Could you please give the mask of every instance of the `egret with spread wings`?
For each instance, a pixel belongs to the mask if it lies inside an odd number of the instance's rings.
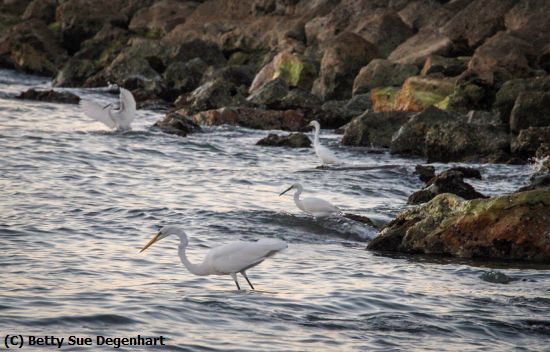
[[[123,88],[120,88],[120,100],[118,110],[110,104],[103,106],[95,102],[85,100],[81,102],[82,109],[86,115],[104,124],[110,128],[118,131],[125,132],[131,130],[131,124],[135,117],[136,113],[136,102],[131,92]]]

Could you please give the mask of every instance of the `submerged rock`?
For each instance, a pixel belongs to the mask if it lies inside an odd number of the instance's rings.
[[[480,277],[483,281],[490,282],[490,283],[507,284],[515,280],[503,273],[496,271],[487,271],[489,272],[484,272]]]
[[[550,190],[537,190],[486,199],[466,200],[451,194],[441,194],[426,204],[403,211],[380,232],[379,236],[370,242],[367,248],[372,250],[391,251],[411,253],[448,255],[463,258],[479,258],[532,261],[548,263],[550,259]]]
[[[167,114],[164,119],[156,122],[154,126],[158,127],[162,131],[169,134],[173,134],[185,137],[186,136],[191,133],[199,132],[201,131],[201,127],[195,123],[192,119],[182,114],[176,112],[172,112]]]
[[[16,97],[17,99],[30,100],[42,101],[55,103],[76,104],[80,103],[80,98],[76,95],[72,93],[68,92],[60,92],[52,90],[44,91],[38,91],[34,89],[29,89]]]
[[[451,193],[468,200],[480,198],[488,198],[477,191],[469,184],[463,181],[464,177],[463,173],[459,171],[448,170],[434,177],[429,180],[426,187],[421,190],[414,192],[408,199],[408,204],[419,204],[427,202],[434,198],[436,196],[443,193]]]
[[[302,148],[311,148],[311,140],[303,133],[292,133],[288,135],[280,135],[270,133],[267,137],[263,138],[256,143],[256,145],[267,146],[281,147]]]

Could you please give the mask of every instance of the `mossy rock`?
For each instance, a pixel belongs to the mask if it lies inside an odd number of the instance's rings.
[[[370,91],[373,109],[376,112],[393,111],[397,110],[401,89],[397,87],[384,87],[380,88],[375,88]]]

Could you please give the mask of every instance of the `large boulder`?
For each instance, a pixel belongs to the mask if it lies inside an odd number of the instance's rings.
[[[530,127],[535,127],[550,126],[550,92],[521,92],[516,100],[510,116],[510,129],[516,133],[523,129]]]
[[[387,57],[395,48],[414,34],[413,30],[406,24],[402,20],[397,13],[390,9],[379,9],[372,12],[370,16],[366,16],[366,20],[359,23],[354,32],[360,35],[368,41],[374,44],[378,49],[379,54],[383,57]]]
[[[403,111],[421,111],[444,100],[448,96],[454,92],[455,86],[455,81],[451,79],[431,77],[414,76],[407,79],[404,83],[399,94],[396,110]]]
[[[495,109],[498,110],[506,123],[509,123],[509,116],[519,95],[523,92],[541,92],[550,91],[550,76],[539,77],[522,79],[515,79],[506,81],[499,89],[496,94],[494,105]]]
[[[399,15],[405,24],[406,24],[416,32],[423,28],[438,28],[446,23],[452,16],[453,12],[445,7],[441,2],[430,0],[419,0],[415,1],[408,1],[406,6],[398,12]]]
[[[189,92],[195,89],[199,86],[204,73],[207,69],[207,65],[201,58],[196,58],[186,62],[176,61],[169,64],[163,74],[163,77],[166,83],[167,89],[173,91],[174,96],[184,93]]]
[[[487,38],[492,36],[497,32],[502,29],[505,14],[513,7],[517,0],[472,0],[465,8],[460,11],[442,28],[442,32],[450,38],[454,42],[462,42],[470,48],[475,48],[481,44]]]
[[[344,32],[338,36],[327,45],[322,58],[319,78],[314,83],[312,92],[320,97],[324,100],[335,99],[345,99],[351,97],[353,82],[359,70],[373,59],[379,56],[378,52],[375,46],[358,35],[350,32]]]
[[[416,34],[398,46],[388,57],[389,60],[400,63],[414,64],[419,66],[423,64],[428,56],[436,54],[444,56],[450,54],[453,48],[453,42],[446,35],[430,30],[424,30]]]
[[[56,0],[34,0],[26,7],[25,11],[21,17],[23,20],[27,20],[34,19],[40,20],[48,24],[55,20],[55,14],[56,10],[57,2]]]
[[[231,106],[246,105],[246,97],[245,99],[246,90],[245,86],[239,86],[227,80],[221,79],[218,79],[209,81],[201,85],[191,92],[181,95],[175,102],[176,106],[185,110],[189,114],[193,114],[197,112],[215,109],[223,107]]]
[[[366,66],[361,69],[355,79],[353,85],[353,95],[367,93],[372,89],[378,87],[401,86],[406,79],[417,74],[419,71],[417,65],[395,63],[388,60],[380,59],[374,59]]]
[[[125,0],[66,0],[59,5],[56,11],[56,19],[60,26],[62,37],[63,46],[71,53],[78,51],[82,42],[91,37],[96,33],[107,23],[124,27],[127,24],[128,18],[122,10],[127,5]]]
[[[518,135],[512,143],[511,147],[512,153],[513,153],[525,159],[532,158],[534,157],[543,144],[550,144],[550,126],[545,127],[531,127],[521,130]]]
[[[310,90],[317,73],[317,69],[313,63],[301,56],[290,52],[282,52],[277,55],[257,73],[249,88],[249,92],[253,93],[273,80],[280,79],[284,80],[289,87],[297,87],[306,90]]]
[[[550,2],[545,0],[519,0],[514,7],[507,12],[504,19],[505,28],[510,31],[533,44],[537,51],[541,51],[542,48],[550,44],[550,37],[546,34],[550,32],[550,22],[548,19],[548,13],[550,13]]]
[[[255,108],[239,107],[233,108],[223,108],[199,112],[191,117],[197,124],[210,126],[227,124],[232,125],[236,125],[247,128],[266,130],[273,130],[275,129],[293,131],[298,131],[305,127],[306,123],[303,115],[301,112],[294,110],[279,111],[275,110],[266,110]]]
[[[535,76],[536,72],[530,65],[530,58],[536,55],[531,43],[512,34],[504,31],[500,31],[486,41],[476,49],[468,65],[468,69],[463,75],[464,78],[474,77],[479,79],[489,85],[494,85],[498,87],[508,80],[516,78],[523,78]]]
[[[488,198],[475,190],[473,186],[465,182],[464,181],[464,174],[458,170],[448,170],[430,179],[424,188],[411,194],[408,199],[407,204],[419,204],[428,202],[439,194],[446,193],[451,193],[468,200],[482,198]]]
[[[59,44],[55,35],[42,21],[36,20],[29,20],[14,26],[4,31],[0,38],[0,66],[13,68],[31,73],[51,76],[55,74],[67,56],[66,52]]]
[[[376,112],[366,111],[361,115],[354,118],[345,129],[344,135],[342,141],[343,145],[358,146],[377,147],[390,148],[392,137],[399,129],[402,125],[408,121],[410,117],[410,113],[402,112]]]
[[[448,255],[463,258],[473,258],[533,261],[546,263],[550,262],[550,241],[548,241],[548,233],[550,226],[550,190],[537,190],[486,199],[465,200],[452,194],[441,194],[429,202],[418,207],[408,209],[401,213],[380,232],[379,236],[370,242],[367,248],[373,250],[425,254]]]
[[[278,105],[281,100],[287,95],[289,91],[287,83],[284,79],[278,78],[267,83],[256,90],[247,98],[248,101],[259,105],[264,105],[269,107],[273,107],[274,105]]]
[[[192,14],[199,4],[199,2],[191,1],[187,1],[183,2],[175,0],[161,0],[155,2],[152,6],[140,9],[133,17],[129,24],[129,28],[134,31],[151,36],[161,36],[166,34],[170,31],[177,25],[184,23],[187,17]]]

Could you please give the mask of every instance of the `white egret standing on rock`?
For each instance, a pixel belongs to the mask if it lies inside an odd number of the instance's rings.
[[[136,111],[136,102],[131,92],[123,88],[120,88],[120,97],[119,108],[115,109],[111,104],[104,106],[91,101],[81,101],[81,107],[86,115],[98,121],[103,123],[110,128],[123,132],[131,130],[131,124],[135,117]]]
[[[211,249],[207,254],[202,263],[198,264],[194,264],[189,261],[185,253],[188,243],[188,239],[186,233],[180,228],[176,226],[165,226],[141,249],[140,253],[144,251],[153,244],[171,235],[175,235],[179,237],[180,241],[178,252],[182,263],[190,273],[200,276],[215,275],[230,275],[233,279],[238,289],[240,289],[236,274],[239,273],[244,277],[254,291],[254,288],[246,274],[247,270],[261,263],[266,259],[287,248],[288,246],[286,242],[275,239],[261,239],[256,242],[233,242],[217,247]]]
[[[315,217],[324,217],[332,215],[337,215],[341,214],[341,210],[326,200],[314,197],[307,197],[300,200],[300,194],[304,191],[303,186],[299,183],[295,183],[278,196],[281,196],[292,189],[296,189],[296,192],[294,194],[294,201],[297,207],[302,211],[306,213]]]
[[[314,133],[314,149],[318,157],[321,161],[322,165],[328,165],[340,163],[338,159],[331,150],[324,146],[320,144],[319,138],[320,130],[320,123],[314,120],[309,123],[309,126],[313,126],[315,128]]]

